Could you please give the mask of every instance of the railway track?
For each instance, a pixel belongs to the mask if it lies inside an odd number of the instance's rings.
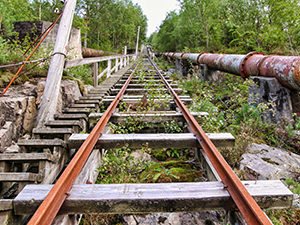
[[[234,144],[234,137],[230,134],[205,134],[198,123],[206,113],[190,113],[186,106],[192,102],[190,97],[182,94],[182,90],[148,58],[143,58],[137,63],[133,64],[127,72],[122,71],[91,91],[79,100],[70,108],[64,109],[63,114],[56,116],[54,121],[49,121],[46,128],[33,129],[34,138],[29,140],[19,140],[18,144],[23,148],[23,153],[7,155],[1,154],[0,159],[4,169],[0,175],[0,180],[7,193],[21,193],[14,199],[1,201],[13,210],[16,215],[30,215],[34,213],[28,224],[51,224],[60,210],[66,214],[99,213],[110,213],[115,214],[134,213],[200,211],[221,208],[235,208],[235,204],[248,224],[272,224],[251,196],[254,196],[262,207],[285,207],[290,205],[292,200],[292,194],[279,182],[270,181],[266,182],[241,182],[227,164],[218,151],[215,146],[226,146]],[[104,185],[86,184],[94,182],[97,176],[94,171],[100,164],[100,148],[111,149],[121,147],[125,145],[130,148],[139,148],[146,143],[149,148],[194,148],[206,172],[205,177],[209,182],[158,184],[132,184]],[[111,132],[107,122],[122,123],[129,118],[141,122],[147,122],[148,126],[144,126],[139,133],[117,134]],[[181,133],[172,134],[162,133],[162,121],[174,121],[181,126]],[[34,183],[49,184],[56,182],[53,188],[49,185],[29,185],[24,188],[26,184]],[[57,179],[66,164],[66,168]]]

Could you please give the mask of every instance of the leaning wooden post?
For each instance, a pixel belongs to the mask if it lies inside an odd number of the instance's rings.
[[[43,94],[40,106],[37,117],[36,124],[37,127],[41,127],[49,120],[53,120],[55,114],[57,110],[57,106],[60,90],[62,74],[66,57],[66,51],[71,30],[74,13],[76,4],[76,0],[69,0],[64,4],[66,4],[59,26],[53,53],[50,64]]]
[[[111,75],[111,59],[108,60],[107,74],[107,78],[109,78]]]
[[[94,62],[93,69],[93,75],[94,87],[97,87],[98,85],[98,66],[99,66],[97,62],[95,64]]]

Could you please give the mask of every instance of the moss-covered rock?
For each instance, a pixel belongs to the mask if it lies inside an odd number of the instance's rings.
[[[163,161],[167,160],[168,156],[166,150],[164,149],[151,149],[151,155],[156,159],[159,161]]]
[[[190,182],[199,181],[203,175],[202,173],[197,170],[193,168],[193,165],[184,161],[168,161],[166,162],[156,163],[152,165],[144,171],[143,172],[140,176],[140,180],[146,182],[160,182],[158,183],[167,182]]]

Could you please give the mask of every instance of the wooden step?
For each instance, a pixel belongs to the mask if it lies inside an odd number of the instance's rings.
[[[145,96],[143,95],[124,95],[123,94],[122,99],[141,99]],[[178,97],[181,99],[190,99],[192,98],[188,95],[182,95]],[[115,99],[116,95],[108,95],[110,96],[106,96],[102,99]],[[174,99],[169,95],[167,94],[159,97],[164,98],[164,97],[168,98],[167,97],[171,99]]]
[[[84,114],[82,113],[88,114],[92,112],[93,110],[89,108],[66,108],[62,110],[63,113],[78,114],[76,113],[80,114]]]
[[[145,86],[145,84],[129,84],[128,87],[130,89],[137,89],[144,88]],[[115,88],[118,89],[123,87],[123,84],[118,84],[114,85]],[[164,85],[162,84],[156,84],[152,85],[156,88],[159,87],[164,87]],[[172,84],[170,85],[174,88],[178,88],[178,85],[176,84]]]
[[[134,118],[138,118],[144,122],[151,123],[160,123],[168,121],[185,122],[185,120],[182,114],[178,112],[174,111],[170,111],[164,112],[166,111],[159,111],[161,112],[149,113],[114,113],[111,118],[109,122],[120,123],[125,122],[128,117]],[[191,112],[191,114],[195,117],[198,122],[203,121],[203,117],[206,117],[210,115],[206,112]],[[89,116],[89,123],[96,123],[99,118],[104,114],[102,113],[91,113]]]
[[[176,106],[175,102],[171,100],[172,101],[166,101],[166,99],[154,99],[150,102],[155,102],[155,104],[164,106],[166,108],[177,108],[174,106]],[[123,99],[122,102],[124,102],[128,104],[138,106],[136,105],[141,105],[141,100],[143,99],[133,99],[127,98],[129,99]],[[106,99],[106,98],[102,100],[101,103],[102,104],[106,106],[108,106],[114,100],[112,99]],[[182,99],[185,105],[191,105],[193,101],[192,99]]]
[[[96,100],[100,101],[105,95],[101,96],[83,96],[79,98],[79,101],[84,100]]]
[[[70,113],[64,113],[66,114],[57,115],[57,114],[53,117],[57,120],[78,120],[82,119],[86,121],[88,120],[88,118],[87,114],[79,113],[72,114]]]
[[[0,173],[0,182],[39,182],[42,180],[42,176],[39,174],[31,173],[27,173],[19,172],[21,173],[7,172],[3,172],[5,173]]]
[[[158,83],[162,83],[164,82],[160,79],[161,80],[157,79],[155,80],[147,80],[147,82]],[[141,82],[137,79],[132,79],[130,83],[135,84],[139,83]],[[117,82],[123,84],[127,81],[127,80],[128,79],[122,79]],[[172,80],[167,80],[170,84],[172,83],[176,83]]]
[[[146,144],[150,148],[190,148],[201,147],[195,136],[191,133],[180,133],[174,134],[162,133],[152,134],[144,133],[142,134],[103,134],[99,139],[96,145],[97,148],[103,148],[107,149],[114,148],[119,148],[125,146],[132,148],[139,148]],[[235,139],[233,135],[229,133],[206,133],[210,139],[215,145],[217,147],[230,147],[234,145]],[[72,134],[68,140],[68,144],[70,148],[79,148],[82,144],[87,138],[89,134]]]
[[[215,210],[223,208],[227,210],[236,208],[234,203],[227,190],[221,182],[197,182],[193,183],[158,183],[136,184],[95,184],[75,185],[74,184],[59,213],[72,214],[94,213],[101,214],[129,214],[167,212],[195,212]],[[281,181],[275,180],[260,180],[256,181],[242,181],[245,187],[261,207],[265,209],[289,207],[292,206],[293,194]],[[27,185],[13,201],[14,212],[18,215],[32,214],[46,197],[53,185]]]
[[[84,96],[89,97],[101,97],[108,93],[108,91],[102,91],[100,92],[94,93],[90,93]]]
[[[99,104],[99,100],[87,99],[83,100],[85,99],[80,99],[82,100],[76,100],[75,103],[78,104],[97,104],[98,105]]]
[[[125,92],[127,94],[136,94],[147,93],[148,90],[147,89],[139,88],[135,89],[131,89],[127,88]],[[110,93],[112,94],[116,94],[119,93],[120,89],[111,89]],[[176,93],[180,94],[184,91],[183,90],[179,88],[175,88],[173,89]],[[166,89],[159,89],[160,91],[165,93],[169,93],[170,92]]]
[[[32,132],[34,133],[32,134],[59,134],[57,135],[64,134],[71,134],[75,132],[70,128],[34,128]]]
[[[54,162],[55,160],[52,154],[43,152],[41,153],[20,153],[4,154],[0,154],[0,161],[13,161],[22,162],[41,161],[47,161]]]
[[[18,145],[21,147],[28,147],[41,148],[58,147],[64,147],[66,146],[64,141],[60,139],[28,139],[30,140],[23,139],[19,139],[18,141]]]
[[[82,122],[81,122],[77,120],[52,120],[54,121],[49,121],[44,124],[47,126],[53,128],[71,128],[77,133],[84,129]]]
[[[95,108],[96,106],[96,104],[89,104],[83,103],[85,104],[77,103],[75,104],[74,104],[70,107],[75,108]]]
[[[36,137],[43,139],[49,139],[58,138],[62,139],[67,140],[67,139],[72,133],[76,133],[75,132],[72,128],[34,128],[32,132],[35,136]]]

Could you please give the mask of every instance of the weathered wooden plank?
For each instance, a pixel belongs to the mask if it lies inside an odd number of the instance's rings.
[[[156,105],[163,106],[160,110],[165,110],[173,108],[175,108],[175,102],[171,100],[170,101],[166,101],[166,99],[152,99],[151,102],[154,102],[158,104]],[[123,99],[122,102],[124,102],[128,104],[135,105],[140,105],[141,103],[141,99],[137,99],[127,98],[128,99]],[[102,99],[102,104],[107,105],[108,105],[114,100],[109,98],[108,99],[104,98],[106,99]],[[182,99],[185,105],[189,105],[191,104],[193,100],[191,99],[189,99],[185,98],[187,99]]]
[[[154,113],[114,113],[109,121],[114,122],[124,122],[128,117],[137,118],[138,118],[145,122],[154,123],[159,123],[167,121],[178,121],[185,122],[185,120],[182,114],[178,112],[171,112],[157,111]],[[89,122],[91,123],[95,123],[103,114],[104,113],[91,113],[89,116]],[[192,114],[196,119],[200,120],[204,117],[210,115],[206,112],[192,112]]]
[[[76,66],[88,64],[104,61],[115,59],[117,59],[123,57],[123,55],[115,55],[117,56],[113,56],[95,57],[87,58],[72,60],[67,60],[65,64],[65,69],[68,68],[74,67]],[[130,55],[128,56],[132,57],[132,55]]]
[[[0,175],[0,182],[14,182],[12,181],[30,182],[41,181],[42,177],[40,174],[31,173],[17,172],[1,172]]]
[[[173,134],[160,133],[156,134],[103,134],[99,139],[96,145],[96,148],[103,148],[107,149],[114,148],[119,148],[125,146],[133,148],[137,148],[142,146],[146,144],[151,148],[166,148],[164,147],[173,148],[187,148],[200,147],[199,143],[192,133],[185,133]],[[207,133],[208,136],[217,147],[231,146],[234,144],[235,138],[229,133]],[[78,148],[85,141],[89,134],[72,134],[68,141],[69,148]]]
[[[145,84],[129,84],[128,87],[129,89],[140,88],[144,88],[145,86]],[[160,87],[164,87],[162,83],[162,85],[156,84],[152,85],[156,88]],[[116,84],[115,87],[118,88],[122,88],[123,86],[123,84]],[[176,88],[179,86],[176,84],[172,84],[170,85],[174,88]]]
[[[74,185],[60,211],[61,214],[92,213],[105,214],[109,213],[114,214],[168,212],[180,212],[213,210],[223,208],[229,209],[234,207],[234,203],[231,199],[229,194],[221,182],[196,182],[194,183],[168,183],[146,184],[122,184]],[[262,208],[278,208],[289,207],[292,203],[293,195],[289,189],[280,181],[273,181],[267,180],[265,181],[242,181],[246,188]],[[52,185],[27,185],[17,197],[13,201],[14,210],[16,215],[32,214],[51,189]]]
[[[44,153],[14,153],[4,154],[0,154],[0,161],[16,161],[21,162],[38,161],[55,161],[54,157],[49,153],[48,153],[42,152]]]
[[[54,134],[61,135],[70,134],[74,133],[73,129],[69,128],[34,128],[32,132],[34,134]]]
[[[11,210],[13,209],[13,205],[12,202],[14,202],[10,199],[0,199],[0,212],[3,211]]]
[[[70,127],[74,128],[75,127],[82,128],[82,123],[80,121],[76,120],[53,120],[46,122],[46,124],[44,125],[51,127],[61,128]]]
[[[51,61],[48,72],[42,99],[40,104],[36,120],[36,127],[43,127],[45,122],[54,118],[54,114],[56,114],[57,110],[58,101],[60,92],[60,87],[63,70],[66,57],[66,53],[72,25],[73,18],[76,4],[76,0],[67,1],[60,21],[55,43],[52,56]]]
[[[30,140],[23,139],[19,139],[18,141],[18,145],[21,146],[28,146],[37,148],[40,147],[40,148],[47,147],[56,147],[65,146],[65,144],[63,140],[57,139],[28,139]]]
[[[122,96],[122,99],[139,99],[139,100],[143,98],[145,96],[143,95],[126,95]],[[187,95],[183,95],[178,97],[181,99],[191,99],[191,97]],[[116,95],[108,95],[110,96],[105,96],[104,99],[115,99]],[[171,95],[166,94],[166,95],[159,96],[162,98],[166,97],[164,98],[167,98],[168,97],[172,99],[170,96]]]

